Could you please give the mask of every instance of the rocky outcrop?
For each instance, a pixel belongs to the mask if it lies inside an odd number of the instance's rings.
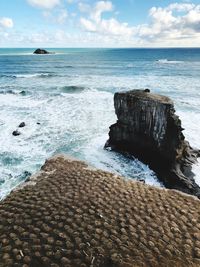
[[[199,151],[192,149],[182,133],[183,129],[179,118],[175,113],[174,105],[171,99],[167,97],[150,93],[148,89],[144,90],[134,90],[126,92],[116,93],[114,97],[114,101],[115,111],[118,119],[117,123],[110,127],[109,138],[106,147],[110,147],[115,150],[128,152],[147,164],[156,172],[158,176],[164,183],[167,188],[174,188],[190,194],[193,194],[200,197],[200,188],[195,182],[191,168],[192,164],[196,162],[199,155]]]
[[[0,267],[29,267],[68,267],[167,267],[195,267],[200,266],[200,201],[195,197],[180,193],[174,190],[167,190],[145,185],[139,182],[129,180],[103,171],[92,169],[85,163],[62,156],[57,156],[47,161],[38,174],[30,178],[29,182],[25,183],[0,203]]]
[[[19,136],[21,133],[17,130],[16,130],[12,132],[12,135],[15,136]]]
[[[37,48],[34,52],[34,54],[48,54],[50,53],[46,50],[38,48],[38,50]]]
[[[21,122],[18,127],[21,128],[25,127],[26,126],[25,122]]]

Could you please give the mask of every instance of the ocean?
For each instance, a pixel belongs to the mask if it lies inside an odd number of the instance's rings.
[[[0,48],[0,55],[0,199],[4,198],[10,191],[40,169],[47,158],[59,153],[64,153],[86,161],[92,166],[116,173],[134,179],[143,180],[148,184],[162,186],[154,172],[135,158],[103,149],[108,138],[109,126],[117,121],[113,103],[113,97],[115,92],[133,89],[149,88],[152,92],[167,95],[173,99],[177,113],[181,118],[186,138],[193,147],[200,148],[199,136],[200,128],[200,48],[166,49],[48,49],[56,54],[42,55],[32,55],[34,49],[8,49]],[[200,162],[193,167],[196,181],[200,186]],[[19,129],[21,135],[13,137],[12,132],[17,129],[20,122],[25,122],[27,126]]]

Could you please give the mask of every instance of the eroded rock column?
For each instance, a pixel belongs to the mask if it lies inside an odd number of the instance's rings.
[[[106,146],[119,151],[130,153],[151,167],[168,188],[174,188],[190,194],[200,196],[200,188],[195,182],[191,168],[192,164],[196,162],[199,154],[199,151],[192,149],[182,133],[183,129],[179,118],[175,113],[173,101],[168,97],[150,93],[148,89],[144,90],[132,90],[132,91],[116,93],[114,97],[114,101],[115,111],[118,119],[117,122],[110,127],[109,138]]]

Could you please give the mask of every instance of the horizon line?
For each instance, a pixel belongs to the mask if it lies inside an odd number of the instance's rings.
[[[188,49],[200,49],[200,46],[184,47],[180,47],[176,46],[172,47],[171,46],[167,47],[149,47],[130,47],[55,47],[39,46],[41,47],[36,46],[34,47],[0,47],[0,49],[34,49],[38,48],[55,49]]]

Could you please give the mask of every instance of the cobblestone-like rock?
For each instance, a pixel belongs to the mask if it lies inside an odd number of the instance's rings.
[[[60,156],[47,160],[41,172],[34,176],[18,190],[14,191],[4,200],[0,204],[0,267],[22,266],[27,267],[57,267],[81,267],[149,267],[200,266],[200,202],[197,198],[171,190],[161,189],[149,186],[98,170],[92,170],[85,163]]]

